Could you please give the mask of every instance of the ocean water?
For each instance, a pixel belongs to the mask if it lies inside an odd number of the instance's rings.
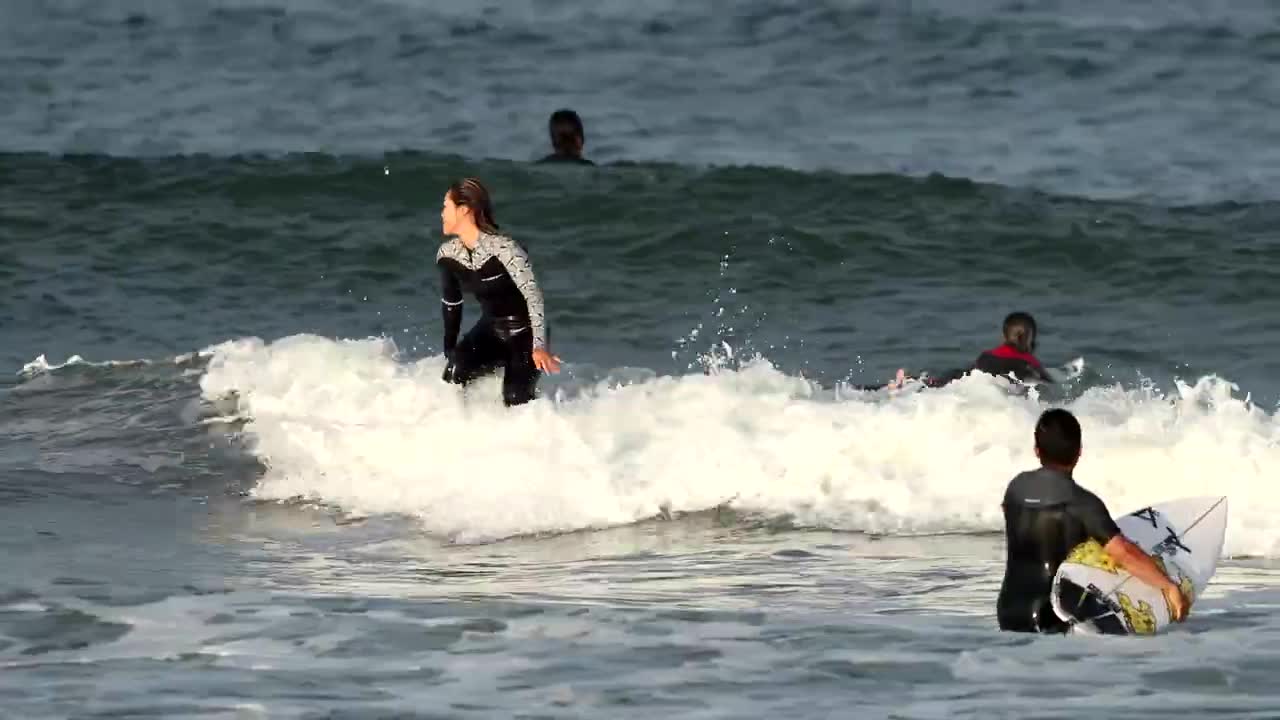
[[[1280,216],[1276,110],[1280,17],[1270,3],[846,2],[379,2],[293,1],[15,2],[0,4],[0,717],[167,717],[984,717],[1276,717],[1280,598],[1280,421]],[[1155,639],[1035,638],[998,633],[993,612],[1004,556],[999,500],[1010,476],[1035,464],[1029,438],[1036,415],[1051,405],[1073,409],[1086,432],[1079,478],[1118,514],[1175,496],[1226,494],[1231,512],[1219,573],[1185,625]],[[460,175],[479,175],[494,191],[498,222],[528,247],[546,295],[553,347],[566,364],[530,406],[504,410],[493,379],[463,395],[443,382],[435,253],[443,188]],[[1000,319],[1015,308],[1037,315],[1041,356],[1065,381],[1021,396],[982,376],[928,392],[881,395],[851,385],[886,381],[897,368],[948,370],[998,342]],[[540,166],[547,113],[564,105],[583,113],[594,168]]]

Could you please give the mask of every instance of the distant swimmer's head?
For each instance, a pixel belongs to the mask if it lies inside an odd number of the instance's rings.
[[[1034,430],[1035,450],[1037,456],[1045,466],[1054,466],[1070,470],[1077,464],[1081,453],[1082,445],[1081,428],[1076,418],[1067,409],[1055,408],[1045,411],[1040,417]]]
[[[1003,334],[1004,342],[1022,353],[1034,354],[1037,346],[1037,328],[1035,320],[1030,314],[1023,312],[1013,312],[1006,317],[1003,324]]]
[[[477,178],[467,178],[451,184],[444,197],[441,215],[443,234],[453,236],[467,231],[474,227],[485,233],[496,233],[500,229],[494,218],[489,191]]]
[[[560,109],[551,115],[549,121],[549,131],[551,143],[556,155],[576,158],[581,157],[585,143],[585,137],[583,125],[579,116],[575,111],[568,109]]]

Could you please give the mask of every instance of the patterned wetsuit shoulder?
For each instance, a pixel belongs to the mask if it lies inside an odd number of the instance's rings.
[[[508,236],[494,235],[483,236],[490,252],[501,262],[517,288],[525,299],[534,336],[534,348],[542,348],[546,347],[546,336],[543,294],[536,280],[532,265],[525,249]]]
[[[437,263],[444,258],[449,258],[457,261],[465,265],[465,251],[460,241],[455,237],[445,241],[440,246],[437,253],[436,258]]]

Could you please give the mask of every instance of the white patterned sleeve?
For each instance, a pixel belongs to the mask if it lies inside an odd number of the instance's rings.
[[[525,299],[528,308],[534,348],[545,349],[547,345],[543,294],[536,280],[532,266],[527,253],[520,245],[510,238],[502,236],[496,255]]]

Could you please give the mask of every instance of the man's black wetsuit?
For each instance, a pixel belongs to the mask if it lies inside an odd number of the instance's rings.
[[[1104,545],[1120,532],[1103,502],[1095,495],[1076,484],[1069,473],[1044,467],[1037,470],[1021,473],[1010,482],[1003,501],[1007,543],[1007,566],[997,603],[998,626],[1003,630],[1034,632],[1065,632],[1068,626],[1053,611],[1049,599],[1053,578],[1062,562],[1075,546],[1091,538]]]
[[[595,165],[593,161],[577,155],[557,153],[552,153],[537,161],[539,164],[554,163],[562,164]]]
[[[507,406],[522,404],[533,398],[540,373],[532,361],[532,350],[546,347],[547,338],[544,318],[543,297],[525,250],[509,237],[480,233],[475,249],[469,249],[456,237],[441,244],[437,257],[441,278],[444,328],[444,348],[449,361],[444,374],[446,381],[465,385],[480,376],[504,367],[503,398]],[[482,317],[459,342],[464,290],[476,297],[482,309]]]

